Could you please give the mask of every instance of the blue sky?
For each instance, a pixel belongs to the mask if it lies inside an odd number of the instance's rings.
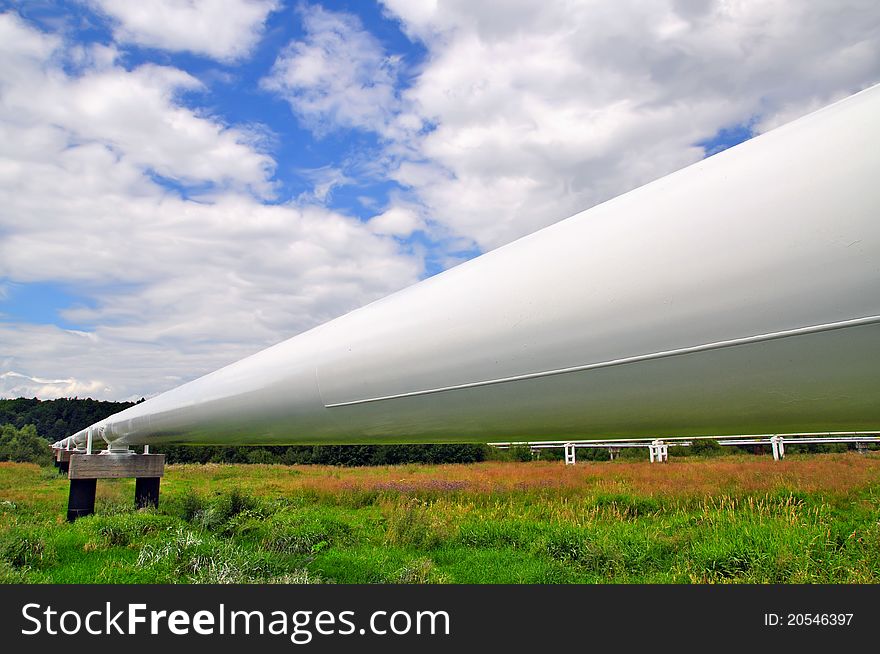
[[[303,37],[302,23],[297,19],[296,4],[287,9],[268,13],[260,40],[246,59],[232,62],[218,61],[207,56],[185,52],[174,52],[132,43],[119,44],[118,63],[129,71],[148,62],[181,69],[206,83],[206,88],[179,95],[180,103],[193,109],[206,110],[228,124],[255,124],[271,131],[271,142],[267,146],[278,164],[275,177],[277,194],[273,201],[283,204],[312,189],[312,180],[303,172],[329,166],[339,166],[340,162],[367,158],[378,146],[375,135],[358,129],[340,129],[318,137],[291,118],[290,106],[283,99],[260,88],[259,81],[270,72],[280,50],[289,43]],[[50,2],[18,3],[0,2],[0,8],[15,10],[34,25],[50,33],[56,30],[60,20],[76,24],[76,29],[69,25],[63,32],[73,43],[110,45],[114,43],[112,18],[77,2]],[[411,41],[400,31],[398,22],[385,17],[377,4],[369,2],[325,2],[320,5],[332,11],[346,12],[357,16],[366,30],[375,36],[389,52],[401,55],[410,67],[417,67],[425,56],[425,47]],[[328,196],[326,205],[366,219],[374,215],[358,198],[367,196],[377,206],[386,205],[390,182],[365,178],[350,186],[343,187]],[[204,185],[186,185],[177,180],[158,177],[154,180],[168,189],[186,196],[204,191]]]
[[[155,394],[749,138],[878,81],[878,12],[857,3],[819,2],[808,12],[797,2],[726,4],[712,2],[622,3],[612,11],[592,3],[511,3],[501,16],[490,2],[233,0],[225,4],[160,0],[148,6],[114,0],[0,2],[0,375],[0,395],[54,397],[74,394],[116,399]]]
[[[48,282],[18,283],[7,281],[4,287],[4,294],[0,299],[0,310],[4,320],[38,324],[54,324],[67,329],[82,329],[83,325],[75,325],[65,320],[62,314],[63,309],[74,306],[79,302],[87,302],[85,298],[70,291],[61,284]]]

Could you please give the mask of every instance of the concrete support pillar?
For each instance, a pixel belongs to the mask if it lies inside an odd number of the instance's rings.
[[[72,522],[78,518],[93,514],[95,508],[96,486],[97,479],[93,478],[91,479],[71,479],[70,484],[67,517],[68,522]]]
[[[575,465],[576,461],[575,447],[573,443],[567,443],[565,446],[565,465]]]

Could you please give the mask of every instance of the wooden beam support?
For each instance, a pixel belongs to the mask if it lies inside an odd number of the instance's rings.
[[[164,470],[165,454],[132,454],[122,455],[84,454],[74,453],[70,458],[69,479],[135,478],[159,478],[163,476]]]
[[[72,452],[65,452],[69,461],[69,472],[70,488],[67,517],[68,522],[94,513],[97,479],[120,478],[135,478],[135,504],[137,508],[158,507],[160,480],[164,473],[165,454],[87,454]]]
[[[62,472],[67,473],[69,469],[69,464],[71,456],[74,452],[70,450],[57,449],[55,452],[56,465]]]

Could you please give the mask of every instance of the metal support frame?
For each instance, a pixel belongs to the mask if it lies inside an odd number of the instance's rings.
[[[661,440],[656,439],[650,443],[648,447],[649,451],[649,460],[651,463],[658,462],[664,462],[668,461],[668,445]]]
[[[742,436],[712,436],[670,437],[647,439],[541,441],[519,442],[497,442],[488,444],[501,449],[506,449],[513,446],[528,446],[534,452],[544,449],[564,448],[566,452],[566,464],[574,463],[576,448],[603,448],[608,450],[610,459],[616,459],[622,448],[648,448],[651,463],[668,461],[668,450],[670,446],[682,447],[691,446],[695,441],[712,439],[722,446],[741,446],[760,448],[770,445],[775,460],[785,459],[785,444],[813,444],[844,443],[854,445],[859,453],[867,454],[869,444],[880,444],[880,432],[872,432],[826,432],[791,434],[770,434]]]
[[[780,460],[784,459],[785,455],[784,446],[784,438],[779,435],[775,435],[770,438],[771,447],[773,452],[773,456],[774,460]]]

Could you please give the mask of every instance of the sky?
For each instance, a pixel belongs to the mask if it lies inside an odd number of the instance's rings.
[[[89,397],[124,401],[158,394],[432,275],[880,82],[880,7],[875,0],[811,0],[504,1],[464,0],[223,0],[107,0],[0,2],[0,397]]]

